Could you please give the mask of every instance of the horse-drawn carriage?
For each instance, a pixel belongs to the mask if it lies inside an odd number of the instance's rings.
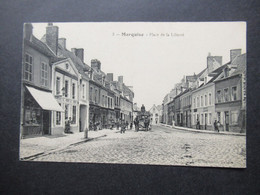
[[[144,105],[142,105],[141,109],[142,110],[138,112],[136,118],[135,117],[134,122],[136,130],[137,131],[142,130],[146,131],[151,130],[150,117],[150,112],[145,111],[145,109]]]

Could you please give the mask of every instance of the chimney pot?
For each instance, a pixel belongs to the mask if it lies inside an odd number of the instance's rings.
[[[84,62],[84,49],[82,48],[72,48],[71,50],[74,54],[76,56],[81,59],[82,62]]]
[[[230,51],[230,61],[232,62],[237,56],[241,55],[241,49],[233,49],[231,50]]]
[[[57,26],[53,26],[53,24],[52,23],[48,23],[48,26],[46,28],[46,42],[47,44],[55,54],[57,54],[58,48],[58,32],[59,30]]]
[[[28,40],[30,40],[33,32],[33,27],[31,23],[25,23],[24,26],[24,38]]]

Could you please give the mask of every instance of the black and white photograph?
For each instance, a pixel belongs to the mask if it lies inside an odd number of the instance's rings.
[[[24,23],[21,67],[21,77],[20,142],[19,161],[82,163],[130,164],[139,165],[184,166],[204,167],[247,168],[246,154],[247,78],[247,43],[246,39],[247,23],[243,21],[221,22],[72,22]]]

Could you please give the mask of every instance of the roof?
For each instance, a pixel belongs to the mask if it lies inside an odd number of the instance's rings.
[[[229,76],[233,76],[238,74],[242,74],[246,69],[246,53],[243,54],[238,56],[233,60],[231,64],[233,65],[237,65],[237,69]]]
[[[89,77],[87,73],[85,73],[85,70],[89,70],[91,68],[83,62],[82,62],[80,58],[79,58],[72,52],[64,48],[59,44],[58,45],[58,53],[59,57],[65,57],[70,58],[81,75],[86,78],[90,78]]]
[[[24,39],[25,43],[28,44],[36,49],[40,52],[46,55],[47,56],[52,57],[56,57],[56,56],[52,50],[47,46],[48,45],[38,39],[33,35],[32,35],[30,40]]]

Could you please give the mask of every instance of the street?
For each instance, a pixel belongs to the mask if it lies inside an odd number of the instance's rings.
[[[223,135],[192,132],[184,131],[162,126],[153,126],[151,130],[147,132],[143,131],[136,132],[133,130],[126,130],[125,134],[122,134],[115,131],[107,136],[96,139],[76,145],[68,147],[62,150],[54,152],[44,156],[39,156],[33,160],[38,161],[72,162],[103,163],[134,164],[168,165],[182,165],[217,167],[232,167],[241,168],[246,167],[246,136]]]

